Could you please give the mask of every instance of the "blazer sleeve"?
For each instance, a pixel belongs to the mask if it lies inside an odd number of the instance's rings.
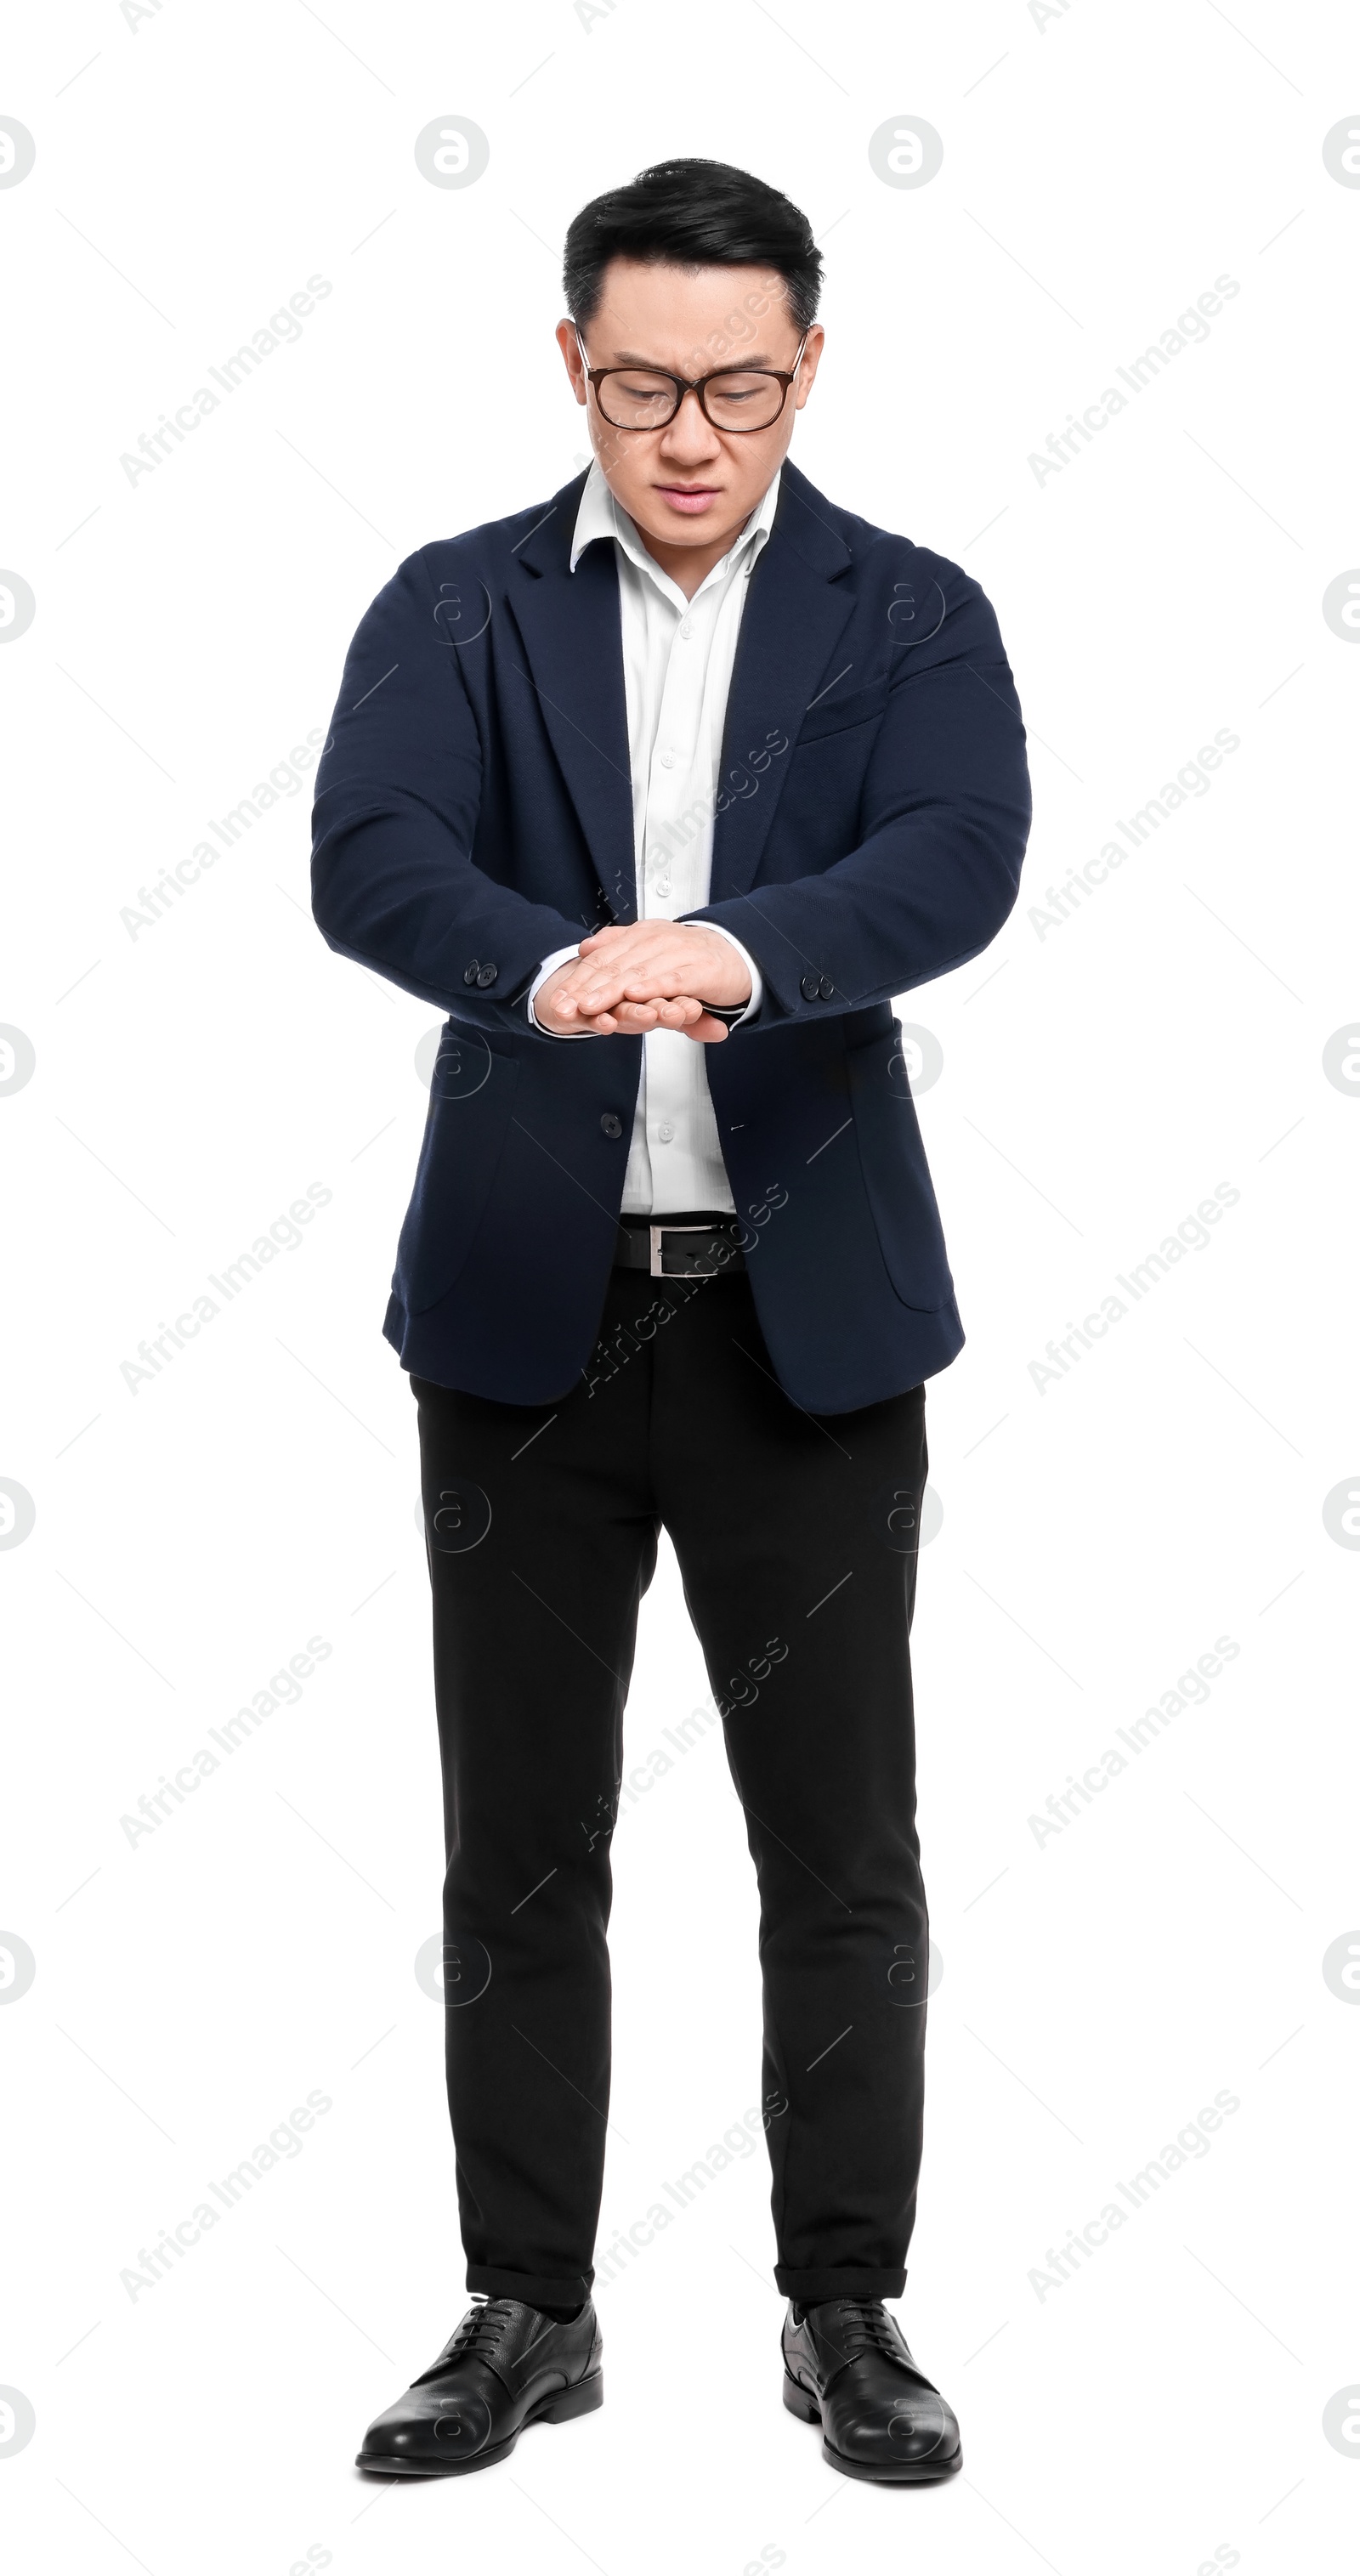
[[[471,859],[481,794],[482,750],[475,714],[458,662],[435,615],[438,595],[421,553],[406,559],[363,617],[347,656],[337,705],[318,768],[313,818],[312,887],[314,917],[330,947],[438,1007],[488,1028],[501,1025],[546,955],[580,940],[580,924],[503,886]]]
[[[1015,904],[1031,815],[1024,727],[994,613],[978,585],[940,561],[941,593],[950,603],[932,640],[903,652],[869,756],[861,800],[861,836],[856,847],[823,872],[718,901],[687,916],[734,932],[758,961],[766,989],[761,1009],[744,1024],[746,1032],[857,1010],[900,994],[974,958],[993,940]]]

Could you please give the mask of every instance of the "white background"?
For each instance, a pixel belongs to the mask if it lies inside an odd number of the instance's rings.
[[[220,2571],[497,2569],[852,2568],[906,2550],[928,2571],[1295,2569],[1333,2565],[1360,2476],[1322,2417],[1358,2369],[1351,2075],[1360,2017],[1323,1979],[1323,1953],[1360,1921],[1355,1874],[1352,1552],[1323,1525],[1325,1497],[1360,1482],[1353,1378],[1355,1100],[1322,1067],[1357,998],[1345,744],[1360,655],[1322,616],[1323,590],[1360,560],[1346,340],[1360,196],[1323,167],[1322,137],[1360,108],[1360,46],[1338,11],[1197,0],[895,9],[744,0],[444,9],[410,0],[171,0],[130,27],[114,0],[70,0],[12,24],[1,108],[35,136],[36,166],[1,197],[8,449],[0,559],[32,587],[34,622],[2,651],[10,886],[1,1018],[34,1046],[33,1078],[1,1099],[12,1318],[1,1473],[34,1499],[32,1535],[0,1556],[8,1635],[5,1924],[37,1961],[32,1987],[0,2015],[8,2085],[1,2383],[28,2398],[37,2430],[0,2462],[0,2494],[24,2570]],[[120,916],[329,715],[352,628],[405,552],[553,492],[585,454],[555,346],[562,231],[584,198],[677,151],[736,159],[793,194],[825,243],[827,355],[793,455],[831,498],[962,561],[994,599],[1031,730],[1037,818],[1019,907],[989,956],[907,1001],[945,1059],[921,1106],[969,1342],[927,1399],[939,1532],[923,1555],[915,1637],[924,1850],[938,1952],[921,2214],[901,2321],[964,2421],[964,2477],[920,2493],[849,2484],[782,2407],[765,2153],[736,2160],[602,2296],[608,2404],[481,2477],[392,2492],[350,2467],[364,2425],[438,2349],[464,2306],[437,2004],[413,1971],[437,1924],[442,1857],[412,1399],[379,1327],[426,1104],[413,1053],[437,1015],[329,954],[308,918],[306,784],[135,938]],[[617,1828],[616,2073],[602,2246],[760,2097],[754,1883],[715,1728]],[[707,1691],[667,1555],[646,1606],[627,1739],[639,1762]],[[135,483],[119,462],[314,273],[332,284],[300,336]],[[300,1694],[135,1846],[119,1822],[314,1635],[333,1649]],[[120,1367],[314,1181],[333,1194],[303,1236],[135,1393]],[[1028,460],[1223,273],[1241,291],[1102,435],[1042,482]],[[241,2205],[134,2300],[119,2279],[314,2089],[333,2106]],[[1106,1336],[1040,1392],[1029,1366],[1222,1182],[1239,1202]],[[1208,1693],[1042,1844],[1028,1821],[1224,1635],[1241,1649]],[[1221,728],[1240,748],[1059,928],[1028,916]],[[1221,2090],[1241,2106],[1060,2289],[1029,2279]],[[466,190],[428,184],[413,139],[446,114],[483,127],[491,163]],[[919,190],[874,175],[868,138],[902,114],[937,127],[944,167]]]

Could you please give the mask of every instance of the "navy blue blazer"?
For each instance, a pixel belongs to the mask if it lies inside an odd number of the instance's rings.
[[[435,1382],[528,1407],[564,1397],[592,1356],[609,1276],[642,1059],[640,1037],[564,1043],[531,1025],[523,997],[543,956],[606,924],[636,919],[633,820],[617,576],[613,540],[596,542],[568,569],[582,476],[550,501],[413,553],[379,594],[355,634],[316,783],[313,868],[314,915],[329,945],[447,1013],[384,1331],[408,1369]],[[728,924],[761,966],[761,1010],[705,1056],[721,1147],[745,1234],[751,1287],[774,1368],[789,1397],[810,1412],[840,1413],[908,1388],[952,1361],[964,1337],[890,1000],[982,952],[1013,908],[1031,812],[1022,724],[994,613],[978,585],[951,563],[830,503],[786,460],[774,525],[750,580],[727,709],[708,904],[688,917]]]

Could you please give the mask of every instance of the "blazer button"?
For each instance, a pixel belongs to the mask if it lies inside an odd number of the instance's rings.
[[[821,981],[816,975],[807,974],[802,977],[800,987],[803,997],[810,1002],[815,1001],[821,997]]]
[[[494,984],[498,975],[498,967],[493,963],[484,963],[479,966],[476,975],[476,982],[479,988],[487,988]]]
[[[470,987],[476,985],[479,979],[480,970],[478,961],[474,959],[465,968],[463,978],[465,985]]]
[[[622,1132],[622,1120],[612,1112],[605,1112],[600,1119],[600,1129],[607,1137],[618,1137]]]
[[[824,975],[820,978],[819,991],[820,999],[829,1000],[834,997],[835,987],[831,979]],[[485,969],[479,980],[485,980]]]

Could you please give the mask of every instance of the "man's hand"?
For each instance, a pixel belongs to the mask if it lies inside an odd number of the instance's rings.
[[[751,976],[742,956],[730,942],[704,925],[649,920],[630,925],[613,925],[582,941],[580,957],[561,966],[539,989],[532,1008],[541,1025],[552,1033],[641,1034],[659,1027],[675,1028],[700,1043],[718,1043],[728,1035],[726,1024],[705,1008],[706,1002],[734,1008],[751,998]]]

